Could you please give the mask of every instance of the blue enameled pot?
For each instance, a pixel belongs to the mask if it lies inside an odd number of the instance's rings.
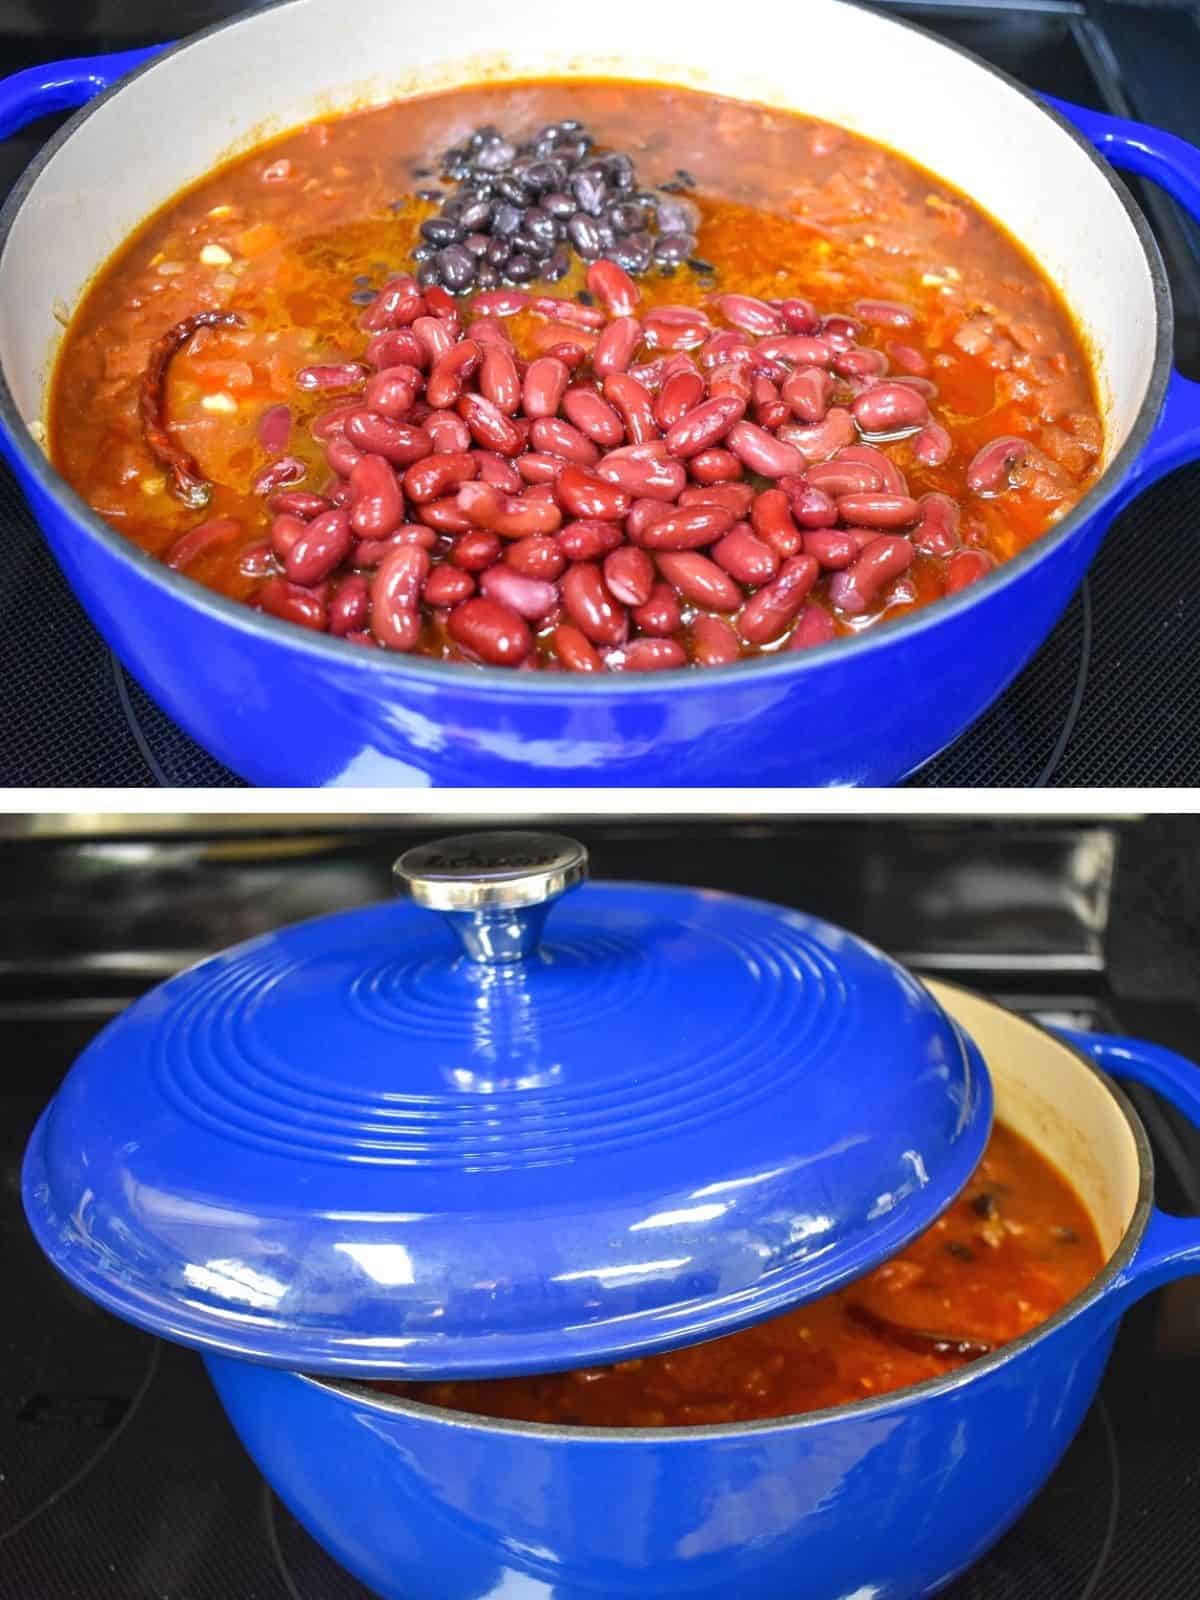
[[[1200,454],[1198,388],[1171,373],[1172,312],[1161,259],[1144,219],[1107,163],[1147,176],[1200,214],[1200,154],[1176,137],[1075,107],[1039,100],[989,66],[898,21],[834,0],[812,0],[782,22],[795,46],[764,48],[763,21],[735,28],[718,0],[606,0],[603,41],[588,8],[567,8],[548,30],[540,0],[508,0],[504,8],[451,0],[426,13],[385,0],[359,0],[349,30],[343,0],[286,0],[211,29],[163,54],[142,51],[28,70],[0,84],[0,133],[43,113],[97,97],[39,154],[0,216],[0,442],[62,567],[102,634],[167,713],[232,770],[257,783],[283,785],[829,785],[894,783],[963,733],[1026,664],[1060,616],[1117,512],[1154,479]],[[43,413],[45,381],[63,315],[107,256],[142,218],[255,134],[395,94],[500,76],[596,73],[689,84],[799,110],[847,125],[898,149],[970,194],[1029,248],[1063,290],[1095,358],[1109,437],[1107,470],[1091,494],[1028,552],[953,599],[853,640],[720,670],[603,677],[459,669],[343,645],[226,601],[142,555],[67,489],[28,430]],[[795,74],[796,50],[808,59],[854,61],[853,73]],[[604,58],[613,38],[637,42]]]
[[[669,1430],[595,1430],[493,1422],[407,1403],[343,1380],[319,1379],[215,1355],[205,1356],[215,1386],[245,1445],[283,1501],[334,1556],[385,1600],[607,1600],[617,1596],[776,1600],[913,1600],[933,1594],[982,1554],[1018,1516],[1064,1453],[1096,1393],[1121,1315],[1139,1295],[1200,1267],[1200,1222],[1167,1216],[1152,1205],[1152,1161],[1144,1130],[1125,1098],[1095,1067],[1155,1088],[1200,1123],[1200,1070],[1159,1047],[1115,1038],[1047,1033],[970,994],[930,985],[984,1051],[995,1083],[998,1114],[1070,1173],[1094,1218],[1108,1254],[1108,1264],[1089,1289],[1039,1330],[952,1376],[883,1398],[779,1422]]]

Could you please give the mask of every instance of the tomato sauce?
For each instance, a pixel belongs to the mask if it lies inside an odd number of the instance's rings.
[[[606,81],[492,84],[419,98],[310,125],[213,172],[150,219],[99,274],[70,323],[54,377],[48,417],[48,449],[57,468],[101,516],[148,552],[164,559],[188,530],[215,517],[226,531],[184,564],[189,577],[254,606],[274,568],[267,540],[273,516],[253,480],[274,457],[259,436],[265,414],[283,405],[290,410],[287,450],[306,465],[300,490],[323,492],[331,482],[323,446],[309,431],[331,398],[295,387],[302,367],[361,359],[363,302],[396,273],[410,270],[419,227],[438,208],[420,196],[445,149],[475,125],[493,121],[515,137],[557,117],[583,118],[607,144],[633,155],[643,184],[660,184],[684,168],[701,214],[695,249],[712,272],[687,266],[638,279],[643,311],[664,304],[710,308],[722,293],[811,300],[823,314],[847,312],[862,298],[903,302],[917,314],[911,328],[865,327],[859,341],[886,354],[894,373],[922,371],[937,388],[936,415],[952,437],[950,456],[936,468],[919,465],[910,439],[883,446],[906,477],[911,497],[941,491],[960,504],[962,543],[1001,561],[1017,553],[1066,513],[1098,476],[1103,437],[1090,363],[1057,291],[1011,238],[959,192],[891,151],[800,116],[676,88]],[[155,341],[186,317],[209,311],[236,312],[242,326],[202,328],[171,361],[165,395],[173,432],[215,487],[203,512],[180,502],[143,436],[137,392]],[[811,598],[832,612],[835,632],[852,632],[910,611],[947,591],[945,561],[919,552],[908,571],[858,615],[837,611],[824,574]],[[966,466],[981,447],[1002,434],[1028,441],[1032,454],[1001,495],[965,493]],[[467,659],[434,611],[417,648],[450,659]],[[505,323],[521,358],[530,357],[545,325],[527,312]],[[584,287],[579,260],[552,292],[572,297]],[[546,664],[549,642],[542,633],[528,665]]]
[[[726,1423],[793,1415],[877,1396],[955,1371],[979,1355],[1032,1331],[1087,1287],[1103,1265],[1104,1256],[1093,1222],[1067,1181],[1020,1136],[997,1124],[975,1176],[949,1210],[905,1251],[845,1289],[743,1331],[682,1350],[575,1372],[509,1379],[415,1383],[377,1382],[371,1386],[437,1406],[491,1417],[559,1424],[613,1427],[654,1427]]]

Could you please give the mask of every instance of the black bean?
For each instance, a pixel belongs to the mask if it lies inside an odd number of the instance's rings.
[[[478,266],[476,277],[476,287],[481,290],[495,288],[500,282],[500,275],[496,268],[485,261]]]
[[[680,168],[676,170],[676,178],[688,188],[695,188],[697,180],[687,169]]]
[[[979,1216],[986,1219],[990,1218],[996,1213],[996,1204],[993,1194],[985,1192],[973,1198],[970,1203],[972,1210]]]
[[[417,198],[428,203],[436,203],[441,201],[444,197],[444,191],[426,187],[416,190]],[[403,204],[403,201],[394,203],[397,207]]]
[[[617,153],[608,157],[606,163],[608,180],[611,185],[620,192],[627,192],[633,189],[635,184],[635,175],[632,160],[627,154]]]
[[[523,219],[523,212],[518,206],[505,202],[496,206],[492,219],[491,229],[493,236],[506,237],[513,235],[520,229]]]
[[[591,307],[595,304],[595,297],[593,293],[586,289],[581,289],[576,293],[576,298],[580,304]]]
[[[625,235],[644,228],[647,219],[645,208],[635,203],[621,202],[610,207],[606,214],[606,219],[616,235]]]
[[[516,248],[537,260],[542,260],[551,255],[555,247],[556,241],[554,237],[547,240],[530,232],[523,228],[515,237],[513,242]]]
[[[945,1247],[948,1253],[956,1259],[965,1262],[972,1262],[976,1260],[976,1254],[968,1245],[954,1241],[948,1241]]]
[[[567,227],[568,236],[581,257],[588,261],[598,259],[603,249],[603,243],[598,226],[593,219],[580,212],[569,220]]]
[[[575,119],[563,119],[554,126],[556,132],[562,137],[577,135],[583,131],[583,123]]]
[[[350,303],[357,305],[364,306],[373,303],[375,297],[375,291],[367,289],[353,291],[349,296]]]
[[[697,256],[689,257],[687,264],[695,273],[705,276],[711,276],[715,277],[716,273],[715,265],[704,259]]]
[[[527,187],[537,194],[558,188],[565,180],[567,173],[560,162],[549,160],[543,160],[532,163],[525,172],[523,179]]]
[[[701,220],[699,209],[690,199],[660,199],[657,203],[657,215],[659,230],[663,233],[694,232]]]
[[[420,264],[417,274],[417,282],[420,288],[425,288],[440,284],[441,280],[440,274],[436,259],[429,259]]]
[[[558,237],[554,218],[539,206],[527,209],[524,218],[522,232],[534,238],[552,248]]]
[[[456,242],[460,236],[460,229],[454,220],[443,217],[426,219],[420,225],[419,231],[422,238],[434,245],[440,247]]]
[[[475,167],[485,172],[499,172],[510,166],[516,154],[514,147],[506,141],[501,139],[484,146],[475,157]]]
[[[585,169],[573,177],[571,188],[580,209],[596,218],[603,212],[607,198],[607,188],[602,177],[592,171]]]
[[[568,251],[560,245],[545,263],[542,269],[542,276],[549,282],[557,281],[566,275],[570,271],[571,263]]]
[[[1053,1228],[1052,1232],[1057,1241],[1069,1245],[1074,1245],[1080,1243],[1080,1237],[1076,1230],[1068,1226],[1058,1225]]]
[[[677,265],[687,259],[694,247],[695,240],[689,235],[684,233],[659,234],[653,249],[654,259],[661,264]]]
[[[537,264],[529,257],[522,254],[514,254],[504,266],[504,274],[509,280],[517,283],[531,281],[537,275]]]
[[[441,252],[436,261],[445,287],[453,292],[461,292],[470,286],[474,281],[476,273],[476,262],[470,252],[461,244],[453,244]]]
[[[354,288],[362,288],[369,287],[371,283],[371,277],[367,274],[358,274],[353,280]]]
[[[474,200],[464,208],[457,218],[460,227],[466,232],[473,232],[486,227],[491,218],[493,206],[489,200]]]
[[[424,261],[433,257],[437,254],[439,247],[435,245],[427,243],[423,243],[416,246],[412,252],[413,259],[419,262]]]
[[[414,166],[410,168],[411,176],[416,179],[423,179],[433,176],[433,169],[421,166]]]
[[[566,219],[572,216],[576,209],[576,203],[571,196],[560,190],[556,190],[543,195],[540,203],[543,209],[555,218]]]
[[[681,184],[678,180],[668,180],[658,185],[661,191],[669,195],[677,195],[685,192],[685,186]]]
[[[444,170],[443,176],[457,182],[465,179],[470,176],[472,168],[464,161],[449,164]]]
[[[462,241],[465,248],[475,257],[481,257],[486,255],[492,242],[489,236],[484,233],[472,233]]]
[[[488,246],[487,259],[493,266],[502,266],[509,258],[512,248],[511,240],[507,237],[499,236],[493,236]]]
[[[602,246],[606,250],[612,247],[615,241],[616,237],[612,229],[602,217],[597,222],[597,227]]]
[[[496,184],[496,190],[499,195],[514,205],[523,208],[529,204],[531,197],[526,187],[515,177],[509,173],[499,178]]]
[[[619,241],[605,252],[606,256],[615,262],[627,272],[634,274],[644,273],[651,263],[651,249],[647,246],[635,243],[633,237]]]

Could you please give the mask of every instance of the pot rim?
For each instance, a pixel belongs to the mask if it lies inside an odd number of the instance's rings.
[[[869,1398],[787,1416],[714,1424],[653,1427],[577,1426],[489,1417],[438,1406],[367,1388],[362,1379],[291,1372],[287,1375],[315,1388],[331,1390],[341,1399],[467,1431],[604,1443],[726,1440],[736,1436],[807,1428],[843,1418],[859,1419],[888,1413],[896,1407],[951,1392],[993,1373],[1103,1299],[1132,1264],[1153,1208],[1154,1156],[1142,1120],[1121,1087],[1081,1049],[1031,1018],[1016,1019],[1073,1055],[1106,1090],[1127,1123],[1137,1151],[1139,1178],[1137,1199],[1130,1222],[1107,1262],[1089,1284],[1046,1321],[986,1356],[951,1373]],[[985,996],[938,978],[939,986],[1015,1015]]]
[[[1123,181],[1080,131],[1021,82],[970,51],[904,19],[872,12],[879,22],[915,31],[1003,82],[1037,108],[1059,131],[1072,139],[1118,197],[1141,244],[1155,303],[1155,352],[1146,392],[1128,437],[1091,489],[1058,524],[981,581],[893,622],[803,652],[783,651],[749,659],[730,671],[698,674],[691,667],[644,674],[519,674],[507,669],[469,667],[383,650],[348,650],[342,641],[269,616],[230,599],[169,568],[108,525],[61,476],[29,432],[0,363],[0,423],[22,465],[51,501],[119,561],[212,619],[324,661],[422,686],[484,695],[504,688],[530,700],[648,696],[727,685],[732,690],[818,669],[842,652],[879,650],[962,613],[998,588],[1021,580],[1052,555],[1102,509],[1125,480],[1156,424],[1166,390],[1173,357],[1173,306],[1164,264],[1149,224]],[[270,0],[265,4],[209,26],[163,51],[84,106],[46,143],[20,177],[0,211],[0,272],[14,222],[37,180],[63,145],[80,133],[94,113],[159,65],[209,38],[258,17],[306,0]],[[862,0],[833,0],[855,10],[868,9]]]

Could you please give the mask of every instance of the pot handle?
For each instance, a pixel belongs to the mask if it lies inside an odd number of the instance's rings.
[[[1116,1079],[1128,1078],[1163,1095],[1195,1125],[1200,1128],[1200,1066],[1166,1048],[1148,1042],[1118,1036],[1086,1033],[1064,1027],[1053,1030],[1089,1057],[1103,1071]],[[1173,1279],[1200,1272],[1200,1218],[1176,1216],[1154,1207],[1138,1251],[1116,1286],[1124,1289],[1132,1300]]]
[[[1114,167],[1154,181],[1195,219],[1200,222],[1200,148],[1183,139],[1153,126],[1091,110],[1049,95],[1042,95],[1043,101],[1082,134]],[[1140,486],[1200,458],[1200,385],[1174,372],[1171,378],[1160,419],[1134,470]]]
[[[37,118],[59,111],[79,107],[164,50],[168,46],[156,45],[109,54],[44,63],[17,72],[0,80],[0,138],[6,138]]]

